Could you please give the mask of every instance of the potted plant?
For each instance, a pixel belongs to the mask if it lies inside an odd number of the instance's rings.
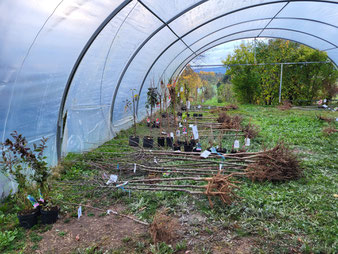
[[[166,138],[166,143],[168,147],[173,147],[173,138],[169,136],[167,137]]]
[[[176,140],[176,141],[173,146],[174,151],[180,151],[181,149],[181,145],[179,140]]]
[[[137,132],[136,117],[135,103],[136,103],[138,99],[138,95],[133,93],[137,89],[131,89],[131,94],[132,96],[131,101],[127,99],[126,98],[125,111],[129,109],[130,110],[132,111],[133,119],[133,135],[129,136],[129,145],[132,146],[138,147],[139,145],[139,136],[136,135]]]
[[[39,213],[40,204],[31,196],[26,194],[36,192],[37,188],[47,191],[49,188],[47,184],[47,180],[50,174],[49,169],[45,160],[47,158],[43,154],[46,147],[47,138],[42,138],[38,145],[33,144],[34,149],[28,148],[26,138],[14,131],[11,135],[14,141],[7,139],[2,145],[2,151],[1,172],[8,176],[18,183],[18,189],[14,196],[16,199],[21,210],[18,214],[20,225],[26,228],[29,228],[33,226],[37,223],[37,217]],[[26,174],[27,169],[32,169],[32,174]],[[33,210],[28,201],[33,205],[34,209]]]
[[[147,98],[146,108],[149,109],[150,107],[150,122],[153,122],[152,119],[153,108],[158,104],[158,93],[156,88],[150,87],[149,89],[148,87]],[[150,135],[148,136],[144,136],[143,141],[143,147],[148,148],[152,148],[153,146],[153,137]],[[150,132],[151,134],[151,124],[150,126]]]
[[[158,137],[158,146],[163,147],[165,146],[165,137]]]
[[[193,150],[193,145],[187,141],[185,141],[184,146],[184,151],[187,152],[192,152]]]

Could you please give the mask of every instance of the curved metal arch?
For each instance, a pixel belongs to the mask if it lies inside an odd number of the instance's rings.
[[[262,28],[258,28],[245,30],[240,32],[230,34],[226,36],[225,37],[239,33],[252,31],[259,30],[282,30],[295,32],[304,34],[317,38],[317,39],[322,40],[334,46],[334,48],[338,46],[318,36],[301,31],[296,30],[292,29],[280,28],[268,28],[264,27]],[[138,94],[140,95],[142,91],[145,82],[152,68],[158,60],[171,46],[175,44],[178,40],[176,40],[165,48],[158,56],[154,61],[148,70],[143,80]],[[271,18],[266,18],[262,19],[256,19],[248,21],[240,22],[231,25],[221,29],[219,29],[203,37],[188,46],[191,46],[195,44],[201,40],[219,31],[227,28],[233,26],[243,23],[261,20],[269,19]],[[162,74],[161,76],[162,78],[165,71],[170,65],[180,54],[186,50],[186,48],[179,53],[177,55],[170,63],[166,68]],[[138,100],[136,107],[136,112],[138,112],[139,105]],[[216,41],[211,42],[212,43]]]
[[[115,104],[115,99],[119,88],[123,78],[130,65],[130,64],[146,43],[142,43],[134,53],[126,65],[122,73],[116,86],[113,98],[113,100],[110,112],[111,123],[113,121],[113,117]],[[279,0],[281,1],[262,3],[256,4],[249,6],[244,7],[234,10],[231,11],[221,15],[202,24],[200,25],[202,26],[214,20],[233,13],[238,12],[243,10],[266,5],[280,3],[287,3],[291,1],[289,0]],[[163,24],[161,29],[168,25],[172,22],[189,11],[204,3],[208,1],[209,0],[206,0],[199,2],[192,6],[184,10]],[[191,30],[187,33],[182,36],[178,36],[178,39],[173,42],[175,43],[180,40],[184,37],[198,28],[199,26],[198,27]],[[154,31],[145,41],[149,41],[156,33]],[[332,1],[324,0],[319,0],[315,2],[330,2]],[[136,108],[136,112],[138,112],[139,100],[137,102]],[[142,91],[144,81],[142,83],[139,91]],[[298,1],[316,1],[314,0],[295,0]],[[169,47],[168,47],[164,50],[166,51]],[[157,16],[156,13],[155,16]],[[157,59],[159,58],[158,56]]]
[[[146,44],[148,41],[152,39],[155,35],[169,24],[175,20],[182,15],[194,8],[204,3],[209,0],[203,0],[193,5],[176,15],[168,21],[166,22],[163,21],[148,8],[146,9],[150,12],[162,22],[163,24],[159,27],[146,38],[139,46],[134,52],[133,54],[128,61],[119,77],[114,93],[112,103],[110,110],[110,121],[108,122],[112,123],[113,121],[114,111],[114,107],[116,99],[117,94],[120,86],[125,74],[129,68],[130,65],[138,54]],[[177,41],[181,39],[180,37],[179,37],[174,33],[178,38]],[[140,3],[144,6],[143,2],[138,2]]]
[[[191,44],[189,45],[191,46],[195,44],[201,40],[215,33],[227,28],[241,24],[250,22],[255,21],[264,20],[268,20],[272,18],[263,18],[261,19],[255,19],[244,21],[239,22],[222,28],[216,30],[198,39],[198,40]],[[338,28],[338,26],[335,26],[327,23],[312,19],[296,18],[274,18],[277,19],[288,19],[303,20],[319,23],[331,26],[335,28]],[[161,80],[165,72],[170,65],[182,52],[186,50],[187,49],[184,49],[174,58],[173,59],[164,70],[161,75]]]
[[[195,57],[191,57],[194,55],[190,55],[178,66],[172,74],[171,76],[172,78],[175,74],[176,73],[181,73],[189,62],[193,60],[196,56]],[[254,37],[239,37],[239,38],[223,42],[220,42],[220,43],[207,48],[199,53],[198,54],[198,55],[202,54],[206,51],[223,44],[238,40],[247,39],[251,39]],[[313,49],[316,49],[311,46],[301,42],[294,40],[281,37],[273,36],[265,37],[263,36],[258,38],[267,38],[280,39],[292,41],[306,46]],[[337,66],[335,62],[328,56],[329,60],[330,58],[331,63]],[[207,43],[207,45],[205,45],[196,51],[197,52],[198,52],[202,49],[208,45]],[[220,40],[227,37],[227,36],[215,40]],[[208,43],[210,44],[214,42],[216,41],[214,41],[210,43]]]
[[[67,81],[61,101],[59,111],[57,123],[56,139],[56,143],[57,157],[59,161],[61,158],[62,134],[63,128],[63,117],[65,105],[72,82],[79,66],[88,50],[97,37],[110,21],[125,7],[133,0],[125,0],[107,17],[104,20],[91,36],[85,45],[78,57],[71,71]]]

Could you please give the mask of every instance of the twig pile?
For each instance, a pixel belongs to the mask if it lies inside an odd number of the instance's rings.
[[[236,115],[232,117],[226,113],[224,112],[225,113],[221,113],[217,119],[217,122],[222,124],[221,127],[223,129],[240,129],[242,121],[243,120],[241,116]]]
[[[289,148],[282,143],[277,145],[277,146],[270,150],[256,155],[255,162],[248,165],[246,169],[246,175],[254,181],[263,181],[267,180],[272,181],[283,181],[287,180],[298,179],[302,174],[302,169],[296,156],[296,155],[291,152]]]

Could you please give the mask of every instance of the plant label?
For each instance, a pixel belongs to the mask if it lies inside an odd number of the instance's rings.
[[[191,105],[189,100],[188,102],[187,100],[187,109],[190,110],[190,105]]]
[[[106,183],[106,185],[108,185],[112,183],[116,183],[118,179],[118,176],[116,175],[111,174],[109,179]]]
[[[136,172],[136,164],[134,162],[134,170],[133,171],[135,175]]]
[[[174,133],[172,132],[170,132],[170,137],[174,138]]]
[[[182,86],[180,89],[180,92],[183,92],[184,90],[184,88]]]
[[[196,125],[193,125],[192,129],[194,137],[195,140],[199,139],[199,137],[198,130]]]
[[[82,206],[79,206],[78,211],[78,218],[79,220],[82,215]]]
[[[234,147],[235,149],[239,149],[240,145],[239,140],[235,140],[234,143]]]
[[[250,146],[250,138],[246,138],[245,141],[245,146]]]
[[[219,164],[219,171],[223,170],[222,169],[222,164]]]
[[[179,124],[180,129],[182,126],[181,121]]]
[[[176,130],[176,136],[179,137],[180,137],[180,130]]]
[[[203,153],[202,152],[200,156],[203,158],[208,158],[208,156],[212,153],[207,150],[206,149]]]
[[[201,105],[198,105],[198,109],[201,109]]]

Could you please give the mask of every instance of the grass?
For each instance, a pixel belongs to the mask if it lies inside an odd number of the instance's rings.
[[[260,135],[252,141],[251,152],[274,146],[278,141],[282,140],[298,152],[304,169],[304,177],[296,181],[277,183],[266,182],[260,183],[254,183],[246,179],[242,180],[237,194],[243,198],[228,206],[216,201],[214,209],[210,209],[208,201],[205,197],[192,197],[186,194],[171,192],[132,192],[131,197],[121,191],[113,192],[101,200],[102,193],[89,187],[54,186],[54,197],[58,200],[77,204],[90,200],[93,206],[104,207],[121,202],[127,207],[124,213],[130,213],[145,221],[151,222],[156,210],[162,207],[167,207],[170,213],[178,215],[194,209],[208,218],[207,223],[200,225],[195,225],[191,235],[198,236],[200,231],[212,236],[214,225],[232,232],[233,236],[237,239],[248,237],[255,239],[255,253],[288,253],[292,252],[313,253],[338,253],[337,237],[338,233],[338,199],[333,195],[338,194],[337,176],[338,132],[330,136],[325,135],[321,130],[329,125],[317,119],[316,115],[317,111],[307,111],[297,110],[281,111],[275,108],[246,105],[241,105],[239,109],[230,113],[243,115],[247,124],[250,122],[260,127]],[[112,156],[96,153],[102,152],[131,151],[129,147],[125,145],[132,130],[122,132],[114,139],[92,152],[84,154],[69,154],[64,164],[64,169],[61,173],[61,180],[73,180],[94,177],[98,172],[87,166],[85,161],[89,159],[95,160],[99,156]],[[28,232],[39,233],[39,228],[27,231],[18,226],[15,204],[8,199],[0,208],[0,252],[9,253],[21,252],[29,242],[38,243],[38,238],[27,239],[25,236]],[[141,242],[135,245],[134,251],[139,254],[147,250],[153,253],[174,253],[175,251],[187,249],[187,244],[184,240],[175,247],[163,244],[151,245]],[[75,207],[64,203],[60,203],[63,212],[76,215]],[[148,135],[150,130],[141,124],[138,129],[138,136]],[[199,249],[199,253],[213,253],[209,245]],[[233,143],[234,138],[229,138],[223,141],[223,146],[230,147]],[[337,117],[337,113],[325,112],[321,115]],[[123,242],[127,244],[132,240],[125,238]],[[205,148],[207,141],[201,144]]]

